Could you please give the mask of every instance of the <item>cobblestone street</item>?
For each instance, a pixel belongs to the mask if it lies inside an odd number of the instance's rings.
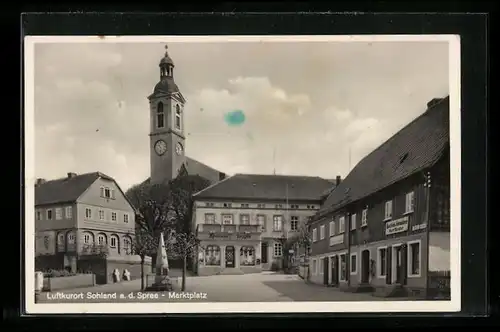
[[[381,301],[389,299],[374,297],[369,294],[343,292],[334,288],[327,288],[319,285],[307,284],[298,276],[272,273],[263,273],[259,274],[233,275],[225,275],[194,277],[188,277],[186,281],[187,288],[186,292],[193,292],[206,293],[208,297],[194,301],[225,302],[268,302],[291,301]],[[121,293],[140,292],[140,280],[133,281],[64,291],[63,293],[74,293],[101,292],[110,293],[114,292]],[[40,299],[41,303],[55,302],[60,301],[69,302],[137,302],[129,299],[119,300],[86,300],[82,301],[56,300],[49,300],[45,292]],[[162,292],[156,301],[173,301]],[[194,300],[178,299],[174,301],[192,301]],[[179,277],[177,281],[179,286],[181,281]]]

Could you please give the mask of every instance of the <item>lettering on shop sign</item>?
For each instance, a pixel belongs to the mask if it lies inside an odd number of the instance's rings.
[[[209,238],[212,239],[230,239],[232,236],[232,234],[226,233],[220,232],[222,233],[209,233]],[[243,239],[249,239],[251,238],[251,234],[247,233],[237,233],[236,235],[236,239],[242,240]]]
[[[329,246],[333,246],[338,244],[342,244],[344,241],[344,234],[341,234],[336,236],[330,237],[329,242]]]
[[[236,239],[250,239],[251,237],[252,236],[248,233],[237,233],[236,237],[238,238]]]
[[[386,232],[385,230],[386,235],[389,235],[406,231],[408,230],[408,223],[409,219],[407,215],[405,217],[387,222],[385,226],[386,226]]]
[[[209,233],[209,237],[210,239],[214,239],[218,238],[221,239],[225,239],[229,238],[229,234],[225,233]]]
[[[412,231],[416,231],[425,229],[427,227],[427,223],[422,223],[424,224],[420,224],[412,226]]]

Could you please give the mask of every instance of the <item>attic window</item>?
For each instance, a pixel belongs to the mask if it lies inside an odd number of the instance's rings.
[[[408,153],[407,151],[406,153],[401,156],[399,160],[400,164],[404,162],[407,158],[409,154]]]

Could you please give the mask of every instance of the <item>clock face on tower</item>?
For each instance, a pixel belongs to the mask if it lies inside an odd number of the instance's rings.
[[[177,143],[176,147],[176,151],[177,155],[181,155],[183,151],[183,147],[182,147],[181,143]]]
[[[163,155],[167,150],[167,146],[166,142],[162,140],[158,140],[155,144],[154,148],[156,153],[159,155]]]

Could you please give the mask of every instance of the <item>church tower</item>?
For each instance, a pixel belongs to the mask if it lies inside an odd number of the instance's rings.
[[[156,85],[152,94],[148,97],[150,105],[150,179],[151,183],[160,183],[171,180],[177,176],[182,166],[185,162],[185,151],[184,118],[183,114],[185,102],[186,102],[174,80],[174,63],[168,53],[168,47],[165,46],[166,52],[159,64],[160,80]]]

